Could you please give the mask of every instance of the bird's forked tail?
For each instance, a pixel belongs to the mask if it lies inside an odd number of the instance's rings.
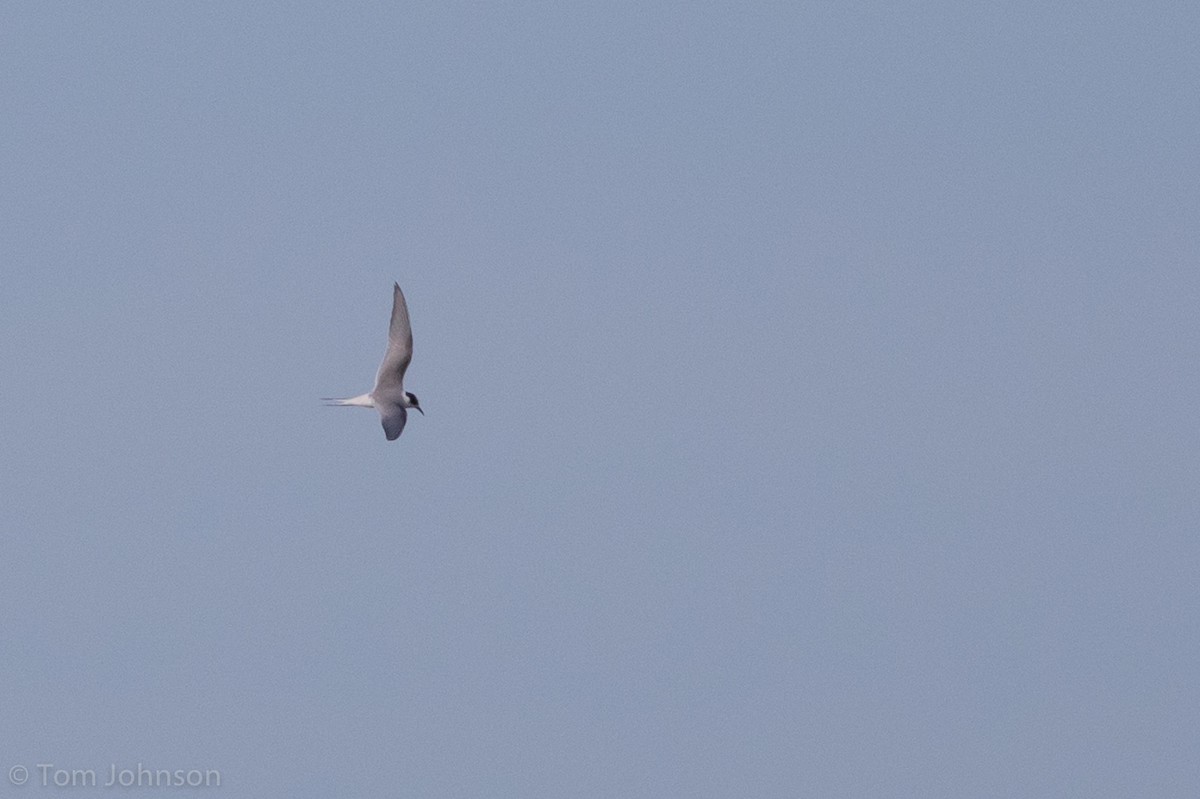
[[[350,398],[321,398],[324,403],[328,406],[349,406],[374,408],[375,404],[369,393]]]

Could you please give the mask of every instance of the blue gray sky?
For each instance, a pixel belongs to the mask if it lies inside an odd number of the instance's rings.
[[[1200,494],[1200,275],[1200,12],[1193,3],[977,4],[927,3],[6,3],[0,11],[0,497],[0,766],[31,771],[18,796],[80,795],[39,781],[39,763],[59,769],[219,769],[219,797],[1193,797],[1200,793]],[[316,398],[367,392],[384,350],[392,281],[408,294],[416,342],[407,384],[428,411],[388,445],[373,411],[323,408]]]

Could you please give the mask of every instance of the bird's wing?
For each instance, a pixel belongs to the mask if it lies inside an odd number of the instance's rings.
[[[407,420],[407,412],[405,408],[399,405],[379,406],[382,425],[388,441],[393,441],[401,435]]]
[[[374,393],[383,395],[389,393],[388,389],[401,391],[404,374],[412,358],[413,341],[408,311],[404,296],[398,284],[394,284],[393,306],[389,330],[389,341],[387,350],[378,370]]]

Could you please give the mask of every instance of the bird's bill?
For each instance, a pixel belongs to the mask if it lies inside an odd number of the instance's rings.
[[[422,409],[418,406],[413,406],[413,408],[417,410],[424,415],[424,413]]]

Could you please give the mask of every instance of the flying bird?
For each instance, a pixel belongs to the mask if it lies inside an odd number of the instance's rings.
[[[408,311],[405,298],[398,284],[394,284],[393,302],[386,353],[377,373],[374,389],[369,393],[349,398],[323,398],[328,405],[374,408],[378,410],[387,440],[392,442],[401,435],[407,420],[407,409],[412,408],[424,414],[415,395],[403,390],[403,379],[412,357],[413,341]]]

